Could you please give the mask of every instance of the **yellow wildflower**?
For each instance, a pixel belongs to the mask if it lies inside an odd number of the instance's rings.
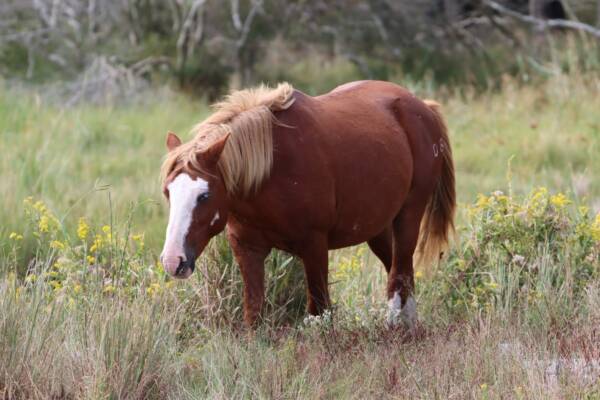
[[[480,209],[485,208],[489,206],[491,202],[491,197],[488,197],[480,193],[477,195],[476,208]]]
[[[38,228],[40,232],[48,232],[49,230],[49,219],[47,215],[42,215],[40,218],[38,225]]]
[[[111,227],[107,225],[104,225],[102,228],[102,230],[105,234],[106,238],[109,240],[111,240],[112,236]]]
[[[37,201],[32,207],[40,213],[44,213],[48,210],[47,209],[45,205],[42,201]]]
[[[23,236],[15,232],[11,232],[9,236],[9,239],[16,241],[22,240],[23,238]]]
[[[57,240],[53,240],[50,244],[50,247],[57,250],[64,250],[65,248],[65,244]]]
[[[169,281],[165,284],[165,287],[169,289],[175,286],[175,281],[173,280]]]
[[[109,284],[103,288],[103,293],[113,293],[115,291],[115,287],[113,285]]]
[[[160,292],[161,290],[160,284],[156,283],[152,283],[146,290],[147,294],[151,296]]]
[[[363,256],[365,254],[367,247],[365,246],[361,246],[357,248],[356,252],[356,256],[359,257]]]
[[[423,277],[423,272],[421,271],[416,271],[414,275],[415,279],[419,279]]]
[[[82,217],[83,218],[79,218],[77,233],[78,237],[82,240],[86,240],[89,230],[89,226],[84,218]]]
[[[551,196],[550,200],[551,204],[558,208],[563,208],[567,205],[571,203],[571,201],[562,193],[558,193],[558,194]]]
[[[54,291],[57,291],[61,289],[62,287],[62,283],[60,281],[56,281],[54,280],[49,282],[52,287],[53,287]]]
[[[76,295],[77,294],[81,292],[81,288],[82,288],[80,284],[76,284],[73,288],[73,291]]]
[[[95,252],[101,249],[102,248],[103,240],[102,236],[97,234],[95,237],[94,241],[90,249],[91,252]]]
[[[590,228],[590,232],[592,236],[595,240],[600,242],[600,211],[596,216],[593,223],[591,224]]]
[[[87,255],[89,256],[87,256],[87,261],[90,265],[95,263],[96,262],[96,258],[92,256]]]
[[[38,277],[34,274],[30,274],[25,278],[25,282],[30,283],[35,282],[37,278]]]
[[[536,213],[543,211],[547,204],[547,197],[548,189],[544,187],[538,187],[533,193],[530,198],[529,203],[529,207],[528,211],[532,211]]]
[[[144,234],[136,234],[138,235],[134,235],[131,237],[133,241],[137,244],[138,247],[141,251],[144,247]]]

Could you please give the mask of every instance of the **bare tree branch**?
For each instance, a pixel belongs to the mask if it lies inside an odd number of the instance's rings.
[[[236,31],[241,32],[242,28],[242,24],[239,12],[239,0],[232,0],[230,1],[231,7],[231,16],[233,25],[236,30]]]
[[[180,71],[182,69],[195,46],[202,40],[203,30],[203,18],[199,15],[202,11],[202,9],[207,0],[196,0],[190,8],[184,21],[176,44],[178,57],[177,63],[177,67]]]
[[[249,12],[244,21],[243,26],[241,30],[240,35],[236,43],[238,50],[244,47],[246,43],[253,21],[263,4],[263,0],[254,0],[251,8]],[[239,13],[238,16],[239,19]]]
[[[136,62],[127,68],[135,75],[139,76],[144,74],[150,71],[157,66],[163,65],[169,68],[173,67],[171,60],[167,57],[162,56],[158,57],[149,57]]]
[[[546,20],[522,14],[522,13],[512,10],[492,0],[484,0],[484,4],[496,11],[514,18],[522,22],[534,25],[539,29],[554,28],[566,28],[585,32],[595,37],[600,39],[600,29],[597,29],[590,25],[584,23],[561,19],[554,19]]]

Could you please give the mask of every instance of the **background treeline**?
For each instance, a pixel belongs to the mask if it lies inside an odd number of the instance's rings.
[[[528,78],[550,74],[548,61],[553,68],[587,70],[600,67],[600,57],[596,43],[600,35],[600,0],[298,0],[294,1],[274,0],[3,0],[0,4],[0,73],[6,80],[36,83],[69,82],[60,89],[79,98],[101,98],[160,81],[169,81],[186,91],[213,99],[229,88],[249,85],[258,82],[288,80],[310,93],[325,90],[342,81],[365,78],[387,79],[448,85],[495,86],[506,73]]]

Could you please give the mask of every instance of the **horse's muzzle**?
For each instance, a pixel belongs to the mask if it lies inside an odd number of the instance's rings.
[[[190,248],[187,245],[184,250],[185,252],[185,257],[181,256],[177,257],[167,257],[161,256],[161,260],[164,266],[166,271],[172,276],[179,279],[184,279],[189,278],[193,272],[195,268],[195,262],[197,257],[194,251]]]
[[[193,272],[195,268],[195,264],[196,258],[188,255],[186,261],[180,258],[180,262],[173,276],[180,279],[185,279],[189,277]]]

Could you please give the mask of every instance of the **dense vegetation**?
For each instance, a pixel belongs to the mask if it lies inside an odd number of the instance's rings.
[[[376,79],[427,82],[455,87],[467,84],[478,89],[498,88],[504,74],[528,81],[542,79],[558,70],[565,72],[598,70],[600,58],[595,39],[600,38],[600,3],[596,0],[424,0],[397,1],[381,0],[228,0],[130,0],[108,1],[86,0],[4,0],[0,6],[0,73],[12,82],[45,83],[49,92],[74,102],[85,100],[103,102],[110,98],[122,98],[151,84],[168,82],[187,92],[213,100],[231,87],[286,80],[311,93],[321,92],[340,82],[359,79]],[[574,30],[570,24],[584,26],[586,30]]]
[[[66,108],[35,95],[2,88],[0,95],[1,196],[0,259],[0,392],[6,398],[391,398],[596,398],[600,396],[597,336],[600,323],[600,197],[598,152],[600,145],[599,97],[600,81],[594,75],[556,75],[540,85],[525,85],[506,77],[500,90],[478,93],[468,90],[434,92],[415,86],[420,95],[441,100],[451,129],[457,168],[459,207],[457,238],[447,258],[435,266],[416,272],[420,323],[415,335],[385,328],[384,269],[364,245],[331,253],[333,311],[320,318],[305,318],[303,272],[297,261],[283,253],[273,253],[268,264],[268,305],[258,332],[246,332],[241,326],[241,281],[227,244],[221,236],[213,241],[190,281],[174,281],[166,277],[157,259],[166,222],[165,207],[159,190],[158,169],[164,150],[164,132],[171,129],[184,133],[209,111],[204,103],[165,90],[126,106],[81,106]]]

